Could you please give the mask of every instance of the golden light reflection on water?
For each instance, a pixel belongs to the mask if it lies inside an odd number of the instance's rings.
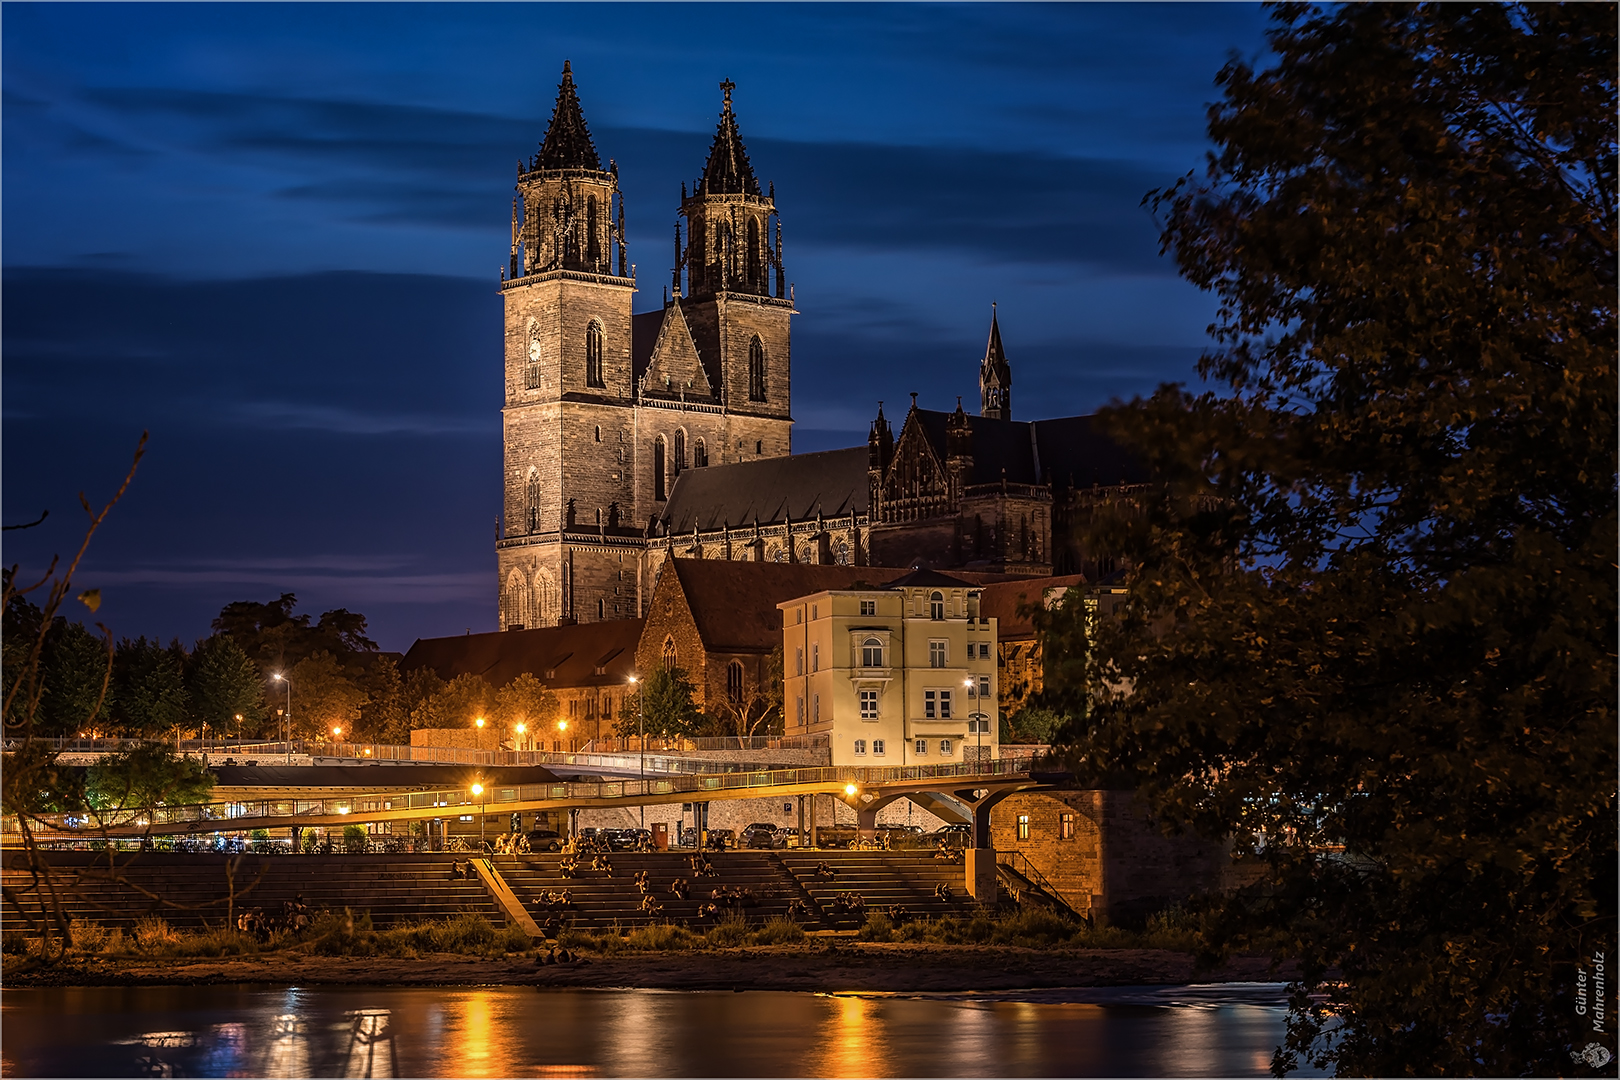
[[[489,995],[477,991],[461,995],[459,1024],[454,1024],[449,1034],[449,1059],[464,1077],[514,1076],[507,1054],[503,1052],[504,1041],[494,1038]]]
[[[832,1077],[876,1076],[889,1074],[888,1048],[881,1002],[867,998],[847,996],[832,996],[823,999],[828,1008],[822,1027],[819,1043],[823,1050],[818,1061],[808,1074]]]

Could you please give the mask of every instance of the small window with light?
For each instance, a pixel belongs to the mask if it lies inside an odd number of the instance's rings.
[[[1073,839],[1076,834],[1076,822],[1074,813],[1063,813],[1060,817],[1060,837],[1063,839]]]
[[[1020,840],[1028,840],[1030,837],[1030,818],[1028,814],[1017,815],[1016,824],[1017,838]]]

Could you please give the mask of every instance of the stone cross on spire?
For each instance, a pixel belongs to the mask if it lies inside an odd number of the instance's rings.
[[[731,92],[735,89],[735,85],[729,78],[719,84],[723,92],[723,110],[730,113],[732,106]]]

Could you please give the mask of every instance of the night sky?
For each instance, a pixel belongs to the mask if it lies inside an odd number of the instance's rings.
[[[366,613],[383,648],[406,649],[415,638],[497,628],[493,541],[500,494],[501,327],[497,275],[506,258],[514,168],[543,138],[564,59],[570,59],[598,152],[619,162],[640,312],[661,306],[680,185],[700,175],[729,77],[743,136],[760,181],[775,181],[789,278],[796,286],[794,401],[796,452],[860,444],[880,398],[898,420],[912,390],[929,408],[974,407],[991,301],[998,301],[1019,419],[1078,414],[1169,381],[1189,381],[1214,307],[1163,259],[1143,194],[1203,165],[1214,76],[1230,54],[1261,55],[1265,14],[1250,5],[915,6],[363,5],[7,5],[3,17],[3,516],[8,525],[51,511],[45,527],[5,534],[4,561],[36,572],[82,534],[77,491],[104,501],[121,477],[141,430],[151,429],[151,447],[131,492],[94,544],[76,585],[103,589],[102,618],[117,636],[202,637],[223,603],[296,592],[305,611],[343,606]]]

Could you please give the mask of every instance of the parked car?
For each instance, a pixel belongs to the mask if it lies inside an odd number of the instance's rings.
[[[773,828],[764,828],[752,827],[744,833],[743,846],[752,849],[774,849],[786,846],[786,838]]]
[[[562,836],[555,830],[545,829],[530,830],[526,835],[529,849],[534,852],[546,851],[557,852],[561,850],[564,841]]]
[[[728,829],[708,829],[708,847],[717,850],[737,847],[737,839],[734,830]]]

